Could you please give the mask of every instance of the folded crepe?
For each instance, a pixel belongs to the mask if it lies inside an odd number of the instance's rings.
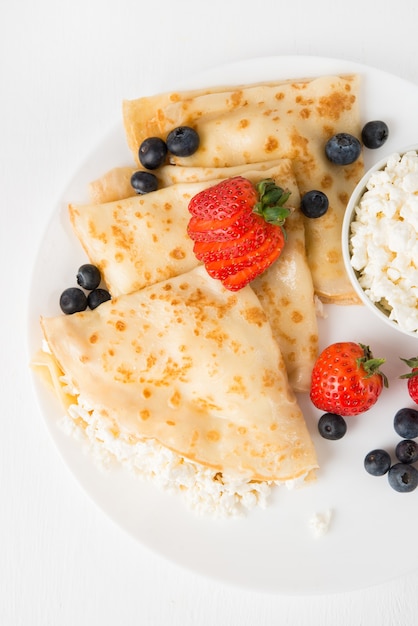
[[[360,137],[361,127],[359,104],[359,75],[346,75],[228,87],[161,94],[123,102],[124,123],[128,145],[137,160],[139,146],[144,139],[151,136],[166,138],[168,132],[178,126],[187,125],[194,127],[200,135],[200,147],[191,157],[172,157],[172,162],[179,166],[222,167],[281,158],[292,158],[301,195],[313,189],[323,190],[329,198],[329,210],[322,218],[305,220],[307,252],[316,292],[323,301],[346,303],[358,301],[345,270],[341,250],[341,225],[348,200],[364,169],[362,156],[354,164],[342,167],[330,163],[324,153],[325,142],[335,133],[344,132]]]
[[[257,171],[264,171],[282,163],[282,158],[258,163],[244,164],[236,167],[214,168],[166,165],[159,168],[152,173],[157,177],[160,188],[179,183],[201,182],[240,175],[246,176],[246,172]],[[89,194],[91,202],[104,203],[131,197],[136,194],[131,184],[132,173],[138,171],[138,167],[130,166],[119,166],[111,169],[89,184]]]
[[[170,166],[163,168],[165,180],[169,186],[152,193],[103,204],[94,203],[81,206],[70,205],[69,210],[74,229],[92,263],[99,267],[113,296],[132,292],[154,283],[188,271],[199,264],[193,252],[193,244],[186,231],[190,215],[187,207],[191,197],[201,189],[222,179],[241,174],[255,182],[265,178],[273,178],[276,183],[291,192],[288,204],[294,208],[286,223],[287,240],[284,251],[279,259],[253,286],[264,307],[283,355],[293,389],[300,392],[309,390],[312,367],[318,354],[318,329],[312,277],[306,257],[303,217],[299,209],[300,196],[290,159],[280,159],[266,166],[247,165],[228,168],[193,168]],[[198,180],[204,182],[177,182],[178,171],[182,180]],[[110,183],[113,177],[107,177],[108,189],[117,189]]]
[[[50,351],[81,404],[99,412],[102,419],[108,421],[115,433],[123,431],[134,438],[155,440],[183,457],[232,476],[265,481],[285,481],[305,476],[318,466],[315,453],[303,416],[288,382],[285,366],[265,313],[253,291],[249,286],[234,294],[224,289],[220,283],[211,279],[201,266],[187,273],[161,282],[134,293],[116,298],[91,311],[42,319],[41,324]]]

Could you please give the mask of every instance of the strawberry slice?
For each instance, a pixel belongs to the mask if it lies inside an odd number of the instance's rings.
[[[196,194],[191,200],[188,207],[191,214],[203,220],[220,220],[227,219],[243,211],[247,211],[249,206],[254,206],[258,199],[257,191],[250,181],[242,177],[236,177],[234,178],[225,180]]]
[[[237,272],[228,276],[223,282],[223,286],[229,290],[233,291],[237,291],[241,289],[246,285],[251,282],[269,268],[277,259],[280,255],[280,249],[275,247],[270,254],[252,265],[248,267],[243,268]]]
[[[199,260],[206,262],[232,258],[242,256],[262,245],[267,236],[267,231],[264,223],[260,223],[258,220],[254,222],[254,226],[238,239],[232,239],[228,241],[208,241],[196,241],[194,244],[194,253]]]
[[[197,230],[200,226],[198,222],[192,220],[196,219],[192,217],[188,226],[188,233],[191,239],[195,241],[226,241],[232,239],[237,239],[253,225],[255,214],[249,213],[240,213],[237,218],[234,218],[230,224],[224,225],[222,222],[222,227],[212,228],[205,226],[205,230]],[[215,221],[215,225],[219,224]]]
[[[264,259],[270,259],[272,254],[277,251],[276,259],[279,254],[279,245],[283,238],[283,234],[280,228],[270,225],[264,242],[258,247],[243,256],[237,257],[233,257],[229,259],[222,259],[205,263],[206,270],[208,271],[209,275],[222,281],[232,274],[239,272],[245,268],[248,268],[256,264],[262,266]]]
[[[255,186],[244,177],[238,176],[224,181],[202,191],[191,199],[189,209],[192,216],[189,222],[187,231],[194,244],[194,252],[197,258],[203,262],[210,276],[221,281],[228,289],[238,290],[268,268],[280,255],[285,243],[283,225],[290,212],[284,205],[290,194],[277,186],[271,178],[261,181]]]

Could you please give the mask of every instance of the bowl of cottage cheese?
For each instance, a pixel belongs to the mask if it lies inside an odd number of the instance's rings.
[[[386,157],[374,165],[359,182],[349,201],[343,223],[342,234],[342,250],[346,269],[360,300],[381,319],[400,331],[418,338],[418,146],[412,146]]]

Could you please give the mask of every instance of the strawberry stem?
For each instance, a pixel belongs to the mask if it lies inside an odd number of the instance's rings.
[[[413,370],[416,370],[400,376],[401,379],[406,379],[413,378],[417,376],[418,376],[418,357],[414,357],[409,359],[399,358],[405,363]]]
[[[384,387],[388,388],[388,380],[385,374],[379,370],[381,365],[385,363],[386,359],[382,358],[374,358],[369,346],[360,343],[360,345],[363,350],[363,357],[359,357],[357,360],[358,367],[362,366],[366,373],[366,377],[369,378],[375,374],[379,374],[382,378]]]
[[[266,222],[282,227],[286,219],[290,214],[290,209],[283,206],[289,198],[291,194],[291,192],[283,190],[282,188],[276,185],[273,179],[265,179],[256,184],[256,188],[260,198],[254,207],[253,212],[264,218]]]

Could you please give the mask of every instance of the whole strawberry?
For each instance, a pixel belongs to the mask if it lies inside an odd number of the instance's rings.
[[[202,191],[192,198],[189,204],[189,210],[192,216],[188,225],[188,234],[194,242],[194,252],[197,258],[203,262],[210,276],[221,281],[226,288],[232,291],[239,290],[266,270],[281,255],[285,242],[285,233],[282,225],[291,211],[283,206],[291,194],[277,186],[271,178],[254,185],[246,178],[239,176],[225,180]]]
[[[400,359],[404,362],[411,368],[410,372],[399,377],[402,379],[407,379],[407,384],[408,392],[412,400],[418,405],[418,357],[414,357],[410,359]]]
[[[353,416],[365,412],[375,404],[384,386],[388,385],[386,376],[379,369],[386,359],[374,359],[369,347],[359,343],[351,342],[338,342],[328,346],[318,357],[313,369],[311,383],[310,398],[314,405],[321,410],[343,416]]]

